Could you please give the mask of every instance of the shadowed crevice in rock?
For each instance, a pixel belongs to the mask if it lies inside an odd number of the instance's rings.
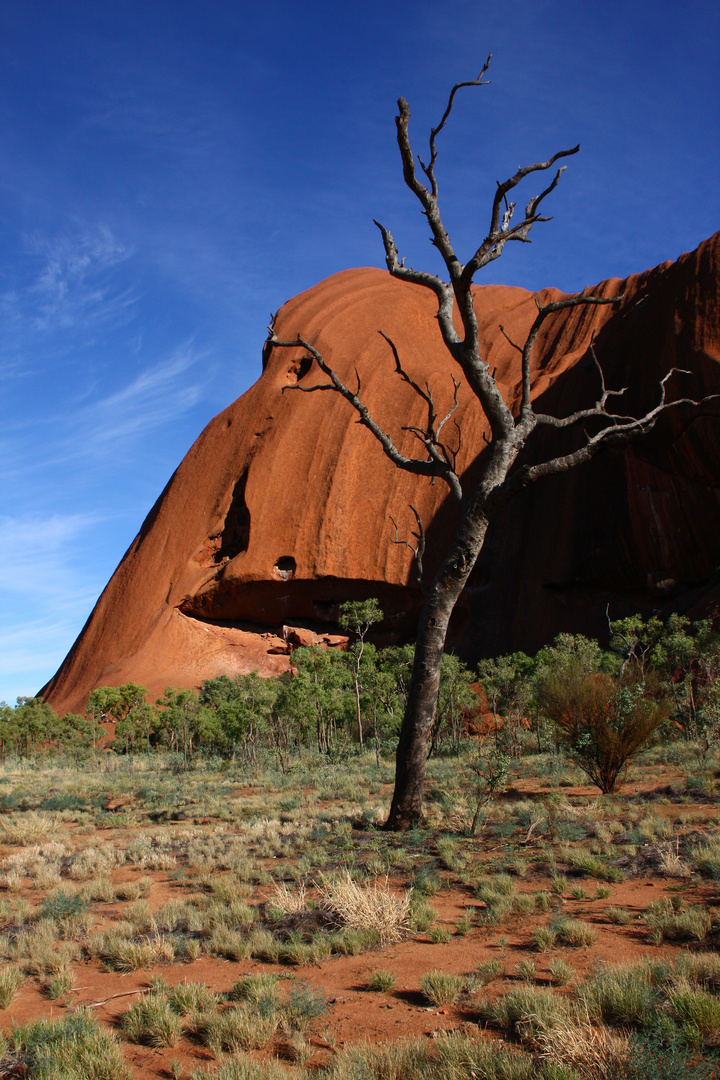
[[[247,467],[234,486],[230,506],[226,515],[222,531],[219,537],[219,546],[213,556],[213,561],[218,564],[234,558],[248,549],[250,536],[250,513],[245,498],[248,473]]]
[[[341,604],[346,600],[364,600],[377,597],[386,617],[378,628],[379,636],[389,644],[407,638],[413,634],[422,601],[419,591],[385,582],[342,579],[326,577],[319,579],[271,580],[224,584],[221,579],[205,591],[186,599],[177,607],[181,614],[204,623],[215,623],[228,627],[269,629],[285,623],[295,623],[315,629],[337,630]]]

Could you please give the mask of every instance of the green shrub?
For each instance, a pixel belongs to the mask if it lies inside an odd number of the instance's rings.
[[[561,671],[548,669],[547,675],[538,682],[539,696],[545,713],[554,721],[569,754],[586,775],[604,793],[612,793],[627,763],[642,750],[667,714],[667,705],[654,699],[650,691],[651,679],[643,682],[636,671],[628,666],[625,670],[623,684],[603,671],[588,671],[580,659],[576,662],[565,663]]]
[[[318,989],[311,987],[304,979],[293,984],[290,994],[282,1006],[283,1017],[293,1030],[304,1031],[327,1012],[328,1004],[322,992]]]

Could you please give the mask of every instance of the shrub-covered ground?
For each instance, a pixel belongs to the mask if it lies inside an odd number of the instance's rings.
[[[78,766],[7,761],[0,775],[0,1024],[4,1035],[0,1075],[58,1078],[183,1077],[393,1078],[456,1077],[637,1078],[720,1076],[720,897],[720,828],[714,758],[705,747],[681,740],[643,753],[613,795],[601,795],[567,760],[550,753],[510,759],[501,785],[478,801],[477,749],[469,739],[460,753],[430,759],[424,827],[402,836],[380,831],[391,793],[392,760],[370,753],[333,762],[313,751],[296,754],[283,773],[263,764],[194,761],[183,771],[176,756],[96,754]]]

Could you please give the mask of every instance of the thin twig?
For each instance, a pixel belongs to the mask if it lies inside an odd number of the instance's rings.
[[[123,992],[111,995],[107,998],[97,1002],[85,1004],[81,1007],[86,1008],[95,1008],[100,1007],[115,999],[130,996],[141,995],[149,993],[149,988]]]

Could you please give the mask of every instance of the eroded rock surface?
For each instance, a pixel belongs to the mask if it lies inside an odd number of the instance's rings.
[[[409,635],[422,599],[410,551],[392,539],[409,536],[415,524],[408,504],[417,505],[428,531],[427,567],[431,571],[458,514],[443,485],[396,470],[338,394],[298,392],[322,379],[297,350],[274,349],[264,354],[262,376],[250,390],[211,421],[181,462],[104,591],[73,649],[43,692],[58,710],[80,709],[93,686],[135,680],[159,694],[167,685],[194,686],[220,673],[279,672],[289,665],[286,626],[308,639],[336,634],[339,603],[377,595],[386,613],[383,642]],[[720,549],[720,419],[680,407],[662,419],[651,436],[525,492],[495,521],[452,626],[452,645],[468,659],[514,648],[535,649],[564,629],[602,635],[608,602],[613,617],[637,610],[706,610],[714,604]],[[543,410],[561,415],[595,399],[599,382],[587,349],[593,334],[609,387],[628,386],[627,407],[647,409],[657,400],[659,379],[672,365],[692,372],[673,376],[676,393],[692,397],[720,391],[720,233],[692,253],[624,281],[612,279],[592,290],[597,295],[626,297],[621,305],[565,311],[545,323],[534,352],[533,395]],[[406,370],[421,384],[429,380],[440,412],[452,403],[451,367],[441,342],[431,294],[374,268],[339,273],[285,304],[276,321],[279,338],[309,338],[348,383],[361,376],[363,397],[376,418],[406,454],[418,454],[418,443],[402,426],[424,422],[422,403],[398,377],[381,329],[395,341]],[[519,356],[500,331],[521,342],[534,318],[536,294],[517,288],[484,285],[475,292],[484,354],[509,402],[519,399]],[[462,386],[450,441],[458,447],[458,469],[470,483],[481,461],[487,425],[473,396]],[[569,445],[567,434],[545,430],[528,445],[527,460],[536,460]],[[562,295],[549,288],[536,295],[542,302]]]

